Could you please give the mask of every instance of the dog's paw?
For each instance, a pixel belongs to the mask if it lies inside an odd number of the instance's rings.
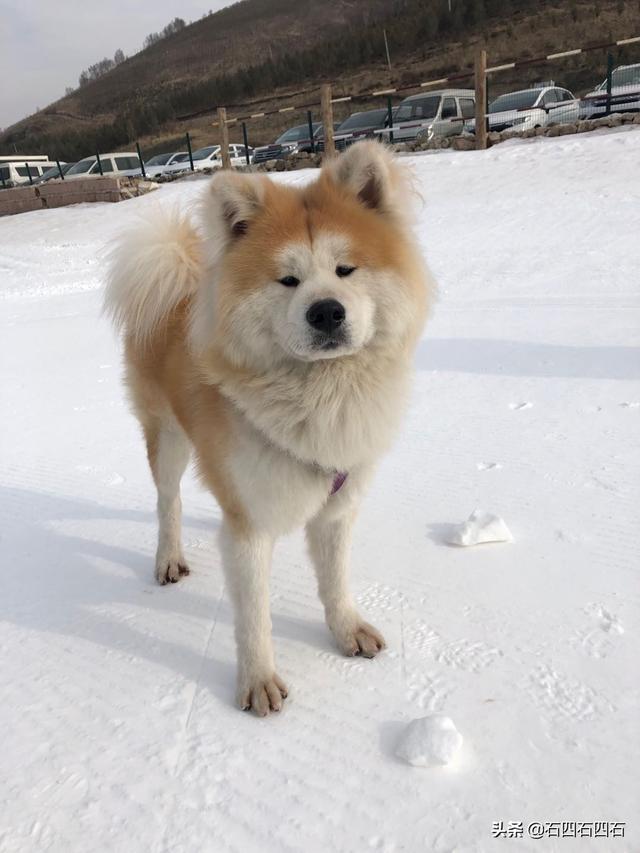
[[[382,650],[387,647],[383,635],[374,627],[359,618],[352,627],[332,630],[341,652],[347,656],[361,656],[367,658],[373,658]]]
[[[239,685],[238,694],[238,703],[241,709],[245,711],[251,710],[255,714],[262,717],[267,716],[270,711],[280,712],[284,700],[288,694],[287,688],[283,681],[275,672],[269,676],[254,679],[249,683]]]
[[[183,557],[177,558],[161,558],[159,557],[156,562],[156,576],[157,582],[161,585],[165,585],[168,583],[177,583],[181,578],[190,574],[189,568]]]

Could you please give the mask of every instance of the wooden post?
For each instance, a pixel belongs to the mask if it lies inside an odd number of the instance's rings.
[[[231,160],[229,152],[229,137],[226,113],[226,108],[220,106],[217,111],[220,137],[222,169],[231,169]]]
[[[488,108],[487,101],[487,82],[486,78],[487,56],[485,49],[480,49],[476,55],[475,66],[475,124],[476,150],[483,150],[487,148],[487,121],[486,117]]]
[[[324,143],[324,157],[329,158],[335,156],[336,151],[335,148],[333,128],[333,110],[330,84],[323,84],[321,87],[321,112],[323,125]]]

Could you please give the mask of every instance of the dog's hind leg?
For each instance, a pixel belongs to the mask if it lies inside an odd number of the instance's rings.
[[[180,482],[189,460],[190,446],[187,436],[177,424],[168,427],[160,423],[144,426],[149,461],[157,491],[157,510],[159,527],[156,560],[156,579],[161,584],[177,582],[182,576],[190,573],[182,552],[181,535],[181,512]]]
[[[336,496],[337,500],[330,497],[329,502],[317,516],[308,523],[306,530],[308,544],[317,577],[319,597],[324,606],[326,621],[341,651],[347,656],[360,655],[372,659],[385,645],[384,638],[376,628],[364,621],[354,606],[350,593],[348,581],[350,549],[355,510],[346,499],[342,505],[337,505],[342,496]]]

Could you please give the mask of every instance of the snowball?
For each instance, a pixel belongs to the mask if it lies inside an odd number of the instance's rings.
[[[439,714],[433,714],[428,716],[413,720],[407,727],[400,740],[396,749],[396,755],[413,766],[428,767],[445,765],[451,762],[462,745],[463,739],[453,722],[449,717]]]
[[[465,523],[457,525],[446,541],[450,544],[467,547],[482,543],[495,542],[513,542],[513,538],[505,522],[501,517],[476,509]]]

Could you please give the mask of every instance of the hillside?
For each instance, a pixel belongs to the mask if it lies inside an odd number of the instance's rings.
[[[492,58],[531,57],[556,50],[640,33],[640,3],[617,0],[569,0],[558,2],[523,0],[454,0],[450,13],[448,0],[285,0],[244,0],[194,23],[133,56],[108,73],[13,126],[0,135],[0,151],[39,150],[64,159],[77,158],[95,150],[119,149],[138,139],[147,153],[175,144],[190,129],[196,145],[211,141],[213,113],[218,103],[230,106],[248,102],[267,107],[279,98],[315,88],[322,80],[331,80],[342,93],[407,83],[472,67],[475,47],[486,44]],[[583,91],[603,76],[606,60],[601,51],[567,61],[553,69],[569,87]],[[251,125],[251,143],[264,142],[293,120],[289,114]],[[495,83],[500,86],[529,82],[521,70],[516,78],[503,75]],[[387,29],[392,65],[386,66],[382,29]],[[533,66],[528,77],[532,81],[547,73]],[[303,121],[302,113],[292,121]]]

